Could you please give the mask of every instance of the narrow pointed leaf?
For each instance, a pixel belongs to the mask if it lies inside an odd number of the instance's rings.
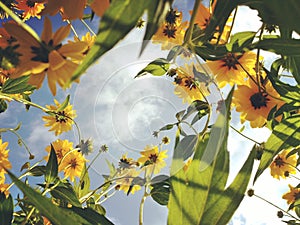
[[[87,70],[89,66],[96,62],[98,58],[111,49],[131,31],[135,26],[137,22],[144,12],[149,3],[144,1],[136,0],[114,0],[106,11],[101,20],[98,31],[98,34],[96,38],[95,43],[91,48],[83,62],[80,65],[75,72],[71,80],[73,81],[79,78],[81,74]]]
[[[53,189],[51,190],[51,194],[54,198],[62,200],[69,203],[73,206],[80,207],[81,205],[71,184],[69,183],[61,183]]]
[[[57,112],[62,111],[68,106],[70,98],[70,95],[67,95],[67,96],[63,103],[61,103],[60,107],[56,110]]]
[[[53,224],[60,225],[72,225],[76,224],[81,225],[91,225],[93,224],[89,222],[77,214],[69,210],[62,208],[60,208],[52,203],[52,201],[33,189],[21,181],[9,171],[7,171],[8,174],[17,187],[27,196],[27,201],[33,205],[38,209],[40,213],[49,219]]]
[[[14,79],[9,79],[4,83],[2,88],[2,92],[8,94],[13,94],[22,93],[26,91],[31,91],[35,89],[35,87],[31,85],[28,84],[29,76],[21,76],[21,77]]]
[[[167,73],[168,70],[170,66],[170,64],[166,59],[162,58],[159,58],[151,62],[143,69],[139,72],[138,73],[135,77],[136,78],[140,77],[144,75],[149,74],[156,76],[161,76]]]
[[[243,166],[229,187],[227,187],[225,191],[220,193],[216,202],[210,207],[206,208],[201,224],[216,224],[220,225],[227,224],[238,207],[243,199],[251,176],[255,156],[256,152],[254,146]]]
[[[57,157],[53,146],[51,143],[51,149],[49,158],[47,164],[45,168],[45,179],[46,183],[51,184],[49,183],[55,182],[53,181],[57,178],[58,172],[58,164]]]

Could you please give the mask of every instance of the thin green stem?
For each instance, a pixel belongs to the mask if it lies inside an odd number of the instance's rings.
[[[143,225],[143,214],[145,201],[147,197],[149,194],[147,192],[147,186],[145,186],[144,190],[144,194],[141,200],[139,210],[139,225]]]
[[[261,87],[260,72],[260,63],[259,59],[260,55],[260,48],[257,48],[256,63],[256,79],[258,86],[258,91],[261,92]],[[263,33],[265,25],[264,23],[263,23],[260,29],[259,40],[259,42],[262,38]]]
[[[198,133],[192,125],[186,121],[182,120],[181,123],[187,124],[193,131],[197,136]]]
[[[285,210],[276,205],[269,201],[255,194],[254,195],[254,196],[266,202],[276,208],[290,216],[290,217],[296,219],[294,220],[299,221],[299,219],[295,217],[291,214],[289,213]]]
[[[33,209],[32,207],[31,210],[29,212],[26,216],[24,220],[22,221],[21,225],[23,225],[27,224],[27,220],[28,221],[35,210],[36,209],[33,205]]]
[[[198,9],[201,2],[201,0],[195,0],[195,3],[193,9],[192,15],[190,20],[188,29],[186,34],[186,38],[184,43],[183,46],[190,45],[192,41],[192,37],[194,25]]]
[[[8,129],[8,131],[9,131],[16,135],[23,145],[26,150],[29,154],[29,158],[31,159],[33,155],[30,150],[29,148],[21,136],[13,129]]]
[[[263,144],[261,143],[260,143],[249,137],[245,135],[231,125],[230,124],[230,128],[231,128],[236,132],[247,139],[259,145]]]
[[[77,38],[79,38],[79,37],[75,29],[69,20],[66,20],[67,22],[70,26],[72,31]]]
[[[83,19],[80,19],[80,20],[92,34],[92,35],[96,36],[96,34],[90,27]]]

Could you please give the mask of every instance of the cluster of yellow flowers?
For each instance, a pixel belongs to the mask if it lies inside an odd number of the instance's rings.
[[[71,28],[70,24],[60,27],[56,32],[52,33],[52,25],[49,18],[45,16],[44,23],[44,29],[40,37],[31,34],[20,25],[12,21],[5,22],[0,30],[0,46],[6,58],[0,65],[0,81],[10,78],[16,78],[27,75],[30,75],[29,83],[37,88],[40,88],[46,75],[47,75],[49,87],[53,95],[56,95],[56,83],[63,88],[69,87],[69,80],[75,70],[85,56],[95,40],[95,36],[93,36],[88,32],[81,39],[75,35],[74,40],[64,44],[63,41],[69,35]],[[34,16],[40,18],[40,15],[53,15],[60,12],[65,20],[80,19],[83,17],[83,12],[85,7],[88,2],[79,0],[69,2],[69,1],[58,2],[53,0],[45,1],[20,0],[15,3],[10,4],[11,0],[7,2],[7,5],[16,10],[23,12],[22,16],[24,21]],[[103,10],[99,15],[103,14],[104,10],[108,7],[109,0],[95,0],[91,2],[91,6],[106,3],[96,8]],[[43,5],[47,3],[45,8]],[[100,10],[95,10],[96,13]]]
[[[195,79],[193,68],[204,73],[211,72],[215,81],[219,88],[223,88],[227,85],[237,85],[233,99],[233,104],[238,112],[240,112],[241,122],[249,121],[252,128],[258,127],[262,127],[266,124],[268,115],[271,109],[275,106],[281,107],[284,103],[280,100],[280,96],[272,86],[270,81],[266,77],[266,73],[259,67],[256,71],[257,65],[261,66],[263,58],[251,51],[241,52],[228,52],[223,58],[213,61],[207,60],[204,64],[196,66],[192,64],[180,66],[173,72],[175,89],[175,94],[182,98],[184,102],[190,103],[196,100],[201,100],[210,93],[207,88],[207,83]],[[176,45],[184,45],[185,28],[188,26],[187,21],[182,23],[182,13],[171,8],[165,22],[159,29],[152,39],[153,43],[160,43],[163,49],[170,49]],[[205,30],[208,23],[213,14],[211,12],[214,8],[214,4],[211,10],[200,3],[195,19],[195,23],[201,30]],[[231,28],[230,23],[232,19],[230,16],[221,35],[217,30],[210,44],[222,45],[227,44]],[[189,54],[183,54],[185,57]]]
[[[140,190],[143,185],[154,175],[159,173],[166,165],[165,159],[167,158],[167,150],[161,150],[161,145],[159,146],[147,145],[141,153],[140,151],[141,157],[136,160],[127,157],[127,154],[122,156],[119,162],[119,166],[118,171],[116,175],[117,179],[116,180],[116,184],[115,188],[118,190],[123,190],[127,194],[131,193],[133,195],[135,191]],[[142,171],[144,171],[146,180],[138,179],[139,176]],[[163,138],[163,143],[168,144]],[[169,139],[166,136],[165,139]]]
[[[270,171],[272,176],[280,181],[280,177],[285,179],[291,175],[292,174],[293,175],[297,174],[298,156],[295,150],[299,149],[299,145],[298,147],[295,147],[283,150],[275,157],[270,166]],[[286,193],[281,197],[287,201],[287,204],[292,204],[299,199],[300,199],[300,187],[298,186],[295,187],[289,184],[289,188],[290,188],[289,192]]]
[[[8,142],[4,142],[4,144],[1,138],[0,141],[0,193],[4,193],[7,197],[9,193],[7,188],[8,188],[9,185],[5,183],[5,179],[6,169],[11,169],[12,167],[10,162],[8,158],[8,156],[9,150],[7,150],[8,144]]]

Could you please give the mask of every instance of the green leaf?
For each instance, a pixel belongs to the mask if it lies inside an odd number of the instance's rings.
[[[257,181],[256,180],[271,163],[275,155],[279,153],[281,150],[300,145],[300,115],[295,115],[287,118],[283,120],[276,126],[274,128],[271,135],[268,139],[264,146],[263,154],[257,171],[253,182]]]
[[[26,174],[34,176],[41,176],[45,175],[46,171],[46,167],[44,166],[36,166],[32,168],[26,172]]]
[[[29,76],[21,76],[21,77],[14,79],[8,79],[3,85],[2,89],[2,93],[11,94],[15,94],[22,93],[26,91],[31,91],[35,89],[35,87],[31,85],[28,84]]]
[[[114,224],[110,221],[104,216],[98,213],[94,210],[90,208],[84,208],[84,209],[76,207],[73,207],[69,210],[71,210],[75,213],[85,219],[90,223],[88,224],[99,225],[112,225]]]
[[[193,154],[195,150],[195,146],[197,142],[197,138],[198,139],[196,135],[188,135],[183,138],[183,139],[179,141],[174,149],[173,157],[172,161],[171,172],[169,173],[174,174],[184,166],[184,161],[189,158]]]
[[[152,188],[150,194],[154,201],[161,205],[167,205],[169,200],[170,188],[170,181],[168,176],[163,175],[159,175],[159,176],[153,178],[151,182],[151,186]]]
[[[70,210],[64,208],[60,208],[52,203],[52,201],[44,196],[41,195],[41,194],[25,184],[21,181],[9,171],[7,171],[8,174],[17,187],[27,196],[27,201],[33,205],[39,210],[41,214],[49,219],[53,224],[60,225],[72,225],[76,224],[87,225],[94,225],[83,218]]]
[[[51,145],[51,149],[49,158],[47,164],[45,168],[45,181],[48,185],[49,184],[55,181],[58,175],[58,163],[56,153],[54,148],[52,144]]]
[[[94,44],[89,51],[83,62],[80,65],[72,76],[71,81],[78,79],[82,73],[84,73],[89,66],[96,62],[98,58],[111,49],[121,40],[134,28],[137,22],[149,5],[152,0],[143,1],[137,0],[113,0],[101,19],[96,39]]]
[[[252,44],[249,48],[253,49],[255,48],[259,48],[268,51],[287,56],[300,56],[300,40],[298,39],[287,39],[277,38],[275,39],[267,39],[261,40],[258,42]]]
[[[28,100],[26,101],[31,102],[31,99],[29,95],[24,93],[20,94],[22,95],[23,99]],[[30,107],[30,105],[29,104],[25,104],[25,108],[27,112],[28,111]]]
[[[12,221],[13,217],[13,210],[14,208],[12,196],[9,194],[10,195],[6,198],[5,194],[2,192],[0,192],[0,224],[3,225],[10,225]]]
[[[159,129],[159,131],[169,130],[173,128],[174,124],[168,124],[164,126]]]
[[[299,10],[300,12],[300,5],[298,0],[285,0],[283,5],[281,0],[274,0],[270,1],[260,0],[253,1],[249,0],[245,1],[246,0],[240,0],[243,2],[251,8],[253,9],[257,9],[259,13],[259,15],[264,23],[277,25],[281,27],[288,28],[292,30],[294,30],[299,33],[300,31],[300,27],[299,23],[294,22],[300,20]]]
[[[254,159],[256,154],[255,145],[252,150],[244,164],[237,175],[234,180],[224,192],[215,193],[218,199],[210,208],[206,208],[203,217],[201,224],[218,224],[220,225],[227,224],[236,210],[243,199],[250,179],[253,167]]]
[[[170,66],[170,64],[167,59],[161,58],[159,58],[151,62],[143,69],[139,72],[138,73],[135,77],[136,78],[140,77],[149,73],[155,76],[161,76],[165,74],[168,70]]]
[[[185,120],[186,119],[191,115],[196,112],[206,112],[206,114],[209,112],[210,108],[208,103],[200,100],[196,100],[194,101],[193,101],[187,109],[186,113],[185,114],[182,118],[182,120]]]
[[[79,183],[74,185],[75,192],[76,192],[79,198],[80,198],[89,193],[90,189],[90,180],[88,171],[86,169],[86,163],[85,165],[82,171],[84,171],[81,174]]]
[[[51,194],[54,198],[62,200],[68,203],[72,204],[72,206],[81,207],[81,205],[72,186],[69,182],[65,182],[65,183],[60,182],[54,189],[51,189]]]
[[[181,168],[175,175],[170,178],[172,187],[168,207],[169,209],[168,224],[202,224],[202,221],[209,218],[204,218],[204,213],[208,208],[213,207],[218,200],[223,195],[229,172],[229,154],[227,150],[227,141],[229,125],[229,118],[230,106],[233,93],[233,88],[226,99],[224,108],[220,113],[210,133],[200,136],[196,145],[196,151],[192,162],[186,172]],[[174,167],[175,160],[173,159],[171,168]]]
[[[6,102],[2,99],[0,99],[0,113],[2,113],[6,111],[7,107],[8,107]]]
[[[227,50],[231,52],[237,52],[241,51],[245,48],[250,44],[251,44],[255,36],[256,32],[246,31],[244,32],[240,32],[236,33],[230,37],[230,42],[227,44],[226,45]]]
[[[277,92],[279,93],[283,100],[287,102],[288,103],[295,102],[295,106],[300,106],[300,95],[299,88],[300,90],[300,85],[294,86],[292,86],[279,80],[276,76],[276,74],[272,73],[265,69],[265,71],[267,74],[268,79],[271,81],[272,85]]]
[[[61,103],[60,107],[55,111],[59,112],[62,111],[68,106],[70,98],[70,95],[67,95],[67,96],[63,103]]]
[[[144,37],[144,41],[142,45],[141,52],[142,53],[152,36],[155,34],[159,27],[164,21],[168,11],[170,8],[173,1],[173,0],[162,1],[160,0],[150,0],[152,1],[148,1],[148,5],[146,9],[147,11],[147,22],[146,31]]]

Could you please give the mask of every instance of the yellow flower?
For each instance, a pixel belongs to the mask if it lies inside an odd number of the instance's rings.
[[[203,95],[207,96],[209,93],[207,87],[206,87],[204,82],[200,82],[196,80],[193,71],[193,65],[187,65],[187,64],[183,67],[179,67],[175,70],[177,71],[174,83],[175,87],[174,93],[180,98],[182,98],[183,103],[186,103],[191,104],[193,101],[198,100],[203,100]],[[195,68],[200,72],[200,68]]]
[[[294,148],[290,149],[288,149],[283,151],[279,154],[276,157],[273,161],[270,166],[271,171],[271,175],[275,178],[280,179],[280,177],[285,178],[290,174],[296,174],[297,156],[296,154],[291,155],[288,157],[287,158],[288,153]]]
[[[0,193],[4,193],[6,197],[7,199],[9,195],[9,190],[7,189],[9,186],[9,184],[0,183]]]
[[[5,29],[15,38],[16,38],[20,46],[18,47],[17,51],[21,54],[19,63],[14,74],[12,74],[12,79],[24,75],[30,75],[29,84],[33,85],[40,89],[46,74],[48,77],[48,85],[53,95],[56,95],[56,82],[63,88],[67,88],[69,80],[79,64],[74,62],[74,61],[78,62],[83,59],[84,55],[83,53],[87,50],[87,45],[84,41],[64,44],[61,43],[68,35],[70,31],[70,25],[61,27],[54,33],[52,33],[52,28],[51,21],[47,18],[44,19],[44,29],[41,36],[42,42],[37,41],[33,36],[26,31],[20,26],[16,24],[8,23],[4,24]]]
[[[274,98],[279,98],[280,96],[275,90],[272,86],[271,82],[267,81],[263,86],[264,89],[260,88],[260,91],[259,89],[252,79],[248,79],[244,85],[238,85],[234,93],[233,98],[233,103],[236,107],[236,111],[241,113],[240,117],[243,124],[246,120],[250,122],[250,126],[253,128],[258,127],[262,127],[266,123],[268,115],[271,109],[276,105],[280,107],[284,102]]]
[[[165,135],[162,139],[162,143],[166,145],[168,145],[170,142],[170,138],[166,136]]]
[[[5,178],[5,176],[4,176],[6,172],[5,169],[11,169],[12,167],[10,162],[8,158],[8,154],[9,150],[5,149],[8,147],[8,142],[6,142],[2,143],[2,139],[0,139],[0,179],[2,183],[4,182]]]
[[[82,172],[83,171],[86,160],[82,154],[80,154],[82,153],[77,151],[73,151],[68,153],[67,153],[63,158],[60,165],[64,172],[64,176],[67,178],[68,176],[72,182],[74,181],[75,177],[80,177]]]
[[[63,169],[60,163],[61,163],[62,158],[66,155],[66,153],[71,151],[72,149],[73,151],[73,143],[68,141],[69,140],[63,140],[59,139],[53,142],[52,141],[52,145],[56,153],[57,159],[59,166],[58,170],[60,171],[64,170]],[[51,149],[51,145],[47,146],[45,150],[49,153],[50,153]],[[48,161],[49,157],[49,155],[45,157],[45,160]]]
[[[90,49],[94,44],[96,37],[95,35],[91,35],[90,32],[87,32],[86,35],[82,36],[80,40],[78,37],[74,36],[74,37],[75,44],[77,42],[85,42],[87,44],[87,48],[85,52],[81,53],[84,55],[86,55]],[[74,42],[70,41],[67,41],[70,43],[74,43]]]
[[[14,4],[16,9],[22,11],[23,11],[22,16],[23,20],[27,20],[31,18],[32,17],[36,17],[39,19],[41,18],[40,13],[44,8],[44,3],[38,3],[37,1],[33,0],[16,0],[16,4]]]
[[[211,10],[200,3],[199,8],[198,6],[198,11],[195,18],[195,22],[199,27],[201,30],[205,30],[209,22],[213,15],[213,13],[211,13],[212,10],[213,12],[217,1],[214,1],[213,6],[212,4]],[[217,28],[217,30],[213,36],[210,41],[211,44],[223,44],[227,43],[229,37],[233,19],[232,16],[233,15],[230,15],[223,29],[221,36],[220,35],[219,28]],[[190,13],[191,15],[193,11],[190,11]]]
[[[182,12],[178,13],[177,14],[176,10],[171,9],[169,13],[169,15],[173,15],[172,16],[167,17],[166,21],[164,21],[152,38],[152,42],[156,44],[161,44],[161,48],[162,50],[166,50],[170,49],[174,46],[183,44],[183,43],[185,32],[188,26],[188,22],[182,22]]]
[[[158,146],[147,145],[141,153],[142,156],[137,160],[142,166],[143,169],[146,169],[146,174],[147,176],[153,174],[151,173],[158,174],[162,168],[166,166],[166,163],[164,159],[167,158],[167,153],[166,155],[167,150],[161,151],[158,150]]]
[[[64,20],[69,19],[67,20],[81,19],[83,16],[85,6],[87,2],[87,0],[59,0],[61,1],[53,0],[48,0],[45,9],[42,11],[42,15],[49,14],[52,16],[58,13],[59,12],[61,13]]]
[[[208,24],[209,20],[210,20],[211,14],[209,8],[205,7],[201,2],[198,8],[198,11],[195,18],[195,23],[203,30],[205,29]],[[190,13],[191,15],[193,11],[190,11]]]
[[[207,64],[210,69],[215,76],[217,82],[220,88],[224,87],[227,84],[233,85],[236,84],[244,84],[245,80],[249,77],[245,71],[245,70],[249,72],[252,71],[256,64],[256,55],[254,52],[248,51],[250,52],[240,53],[241,54],[235,53],[227,53],[227,54],[223,59],[212,61],[207,61]]]
[[[129,194],[129,193],[133,194],[137,191],[141,189],[141,186],[138,184],[134,184],[134,179],[138,177],[140,173],[140,171],[139,171],[134,168],[131,168],[127,169],[121,170],[119,174],[118,175],[119,179],[116,180],[116,189],[121,190],[123,190],[125,194]]]
[[[293,203],[300,198],[300,188],[294,187],[293,186],[289,184],[290,191],[286,193],[281,197],[286,200],[287,200],[287,204],[291,204]]]
[[[46,122],[45,126],[52,127],[48,130],[51,131],[55,131],[55,136],[59,135],[63,132],[66,132],[72,129],[72,125],[74,122],[73,120],[76,116],[76,111],[74,110],[72,105],[68,104],[63,111],[57,111],[57,110],[61,105],[55,98],[54,101],[55,105],[47,105],[46,108],[50,110],[55,112],[55,115],[43,116],[44,123],[45,122]]]
[[[119,168],[122,169],[128,169],[139,165],[138,161],[137,163],[133,158],[129,158],[128,159],[127,154],[126,154],[122,155],[122,156],[119,162]]]

